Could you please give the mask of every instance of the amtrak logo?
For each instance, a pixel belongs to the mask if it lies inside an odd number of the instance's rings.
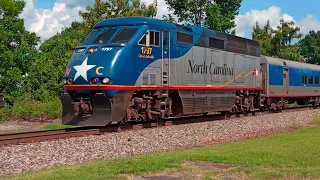
[[[74,81],[80,76],[81,76],[87,81],[88,81],[87,78],[87,71],[91,69],[97,65],[89,65],[87,64],[88,56],[83,62],[81,65],[73,66],[76,71],[77,71],[74,77],[74,78],[73,82]]]

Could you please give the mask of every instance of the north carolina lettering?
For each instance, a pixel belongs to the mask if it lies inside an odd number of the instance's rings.
[[[188,60],[188,73],[197,74],[208,74],[208,73],[212,75],[226,75],[233,76],[234,74],[234,68],[227,67],[227,64],[224,64],[223,67],[219,66],[216,66],[213,61],[208,66],[205,61],[203,63],[199,64],[195,64],[194,60]]]

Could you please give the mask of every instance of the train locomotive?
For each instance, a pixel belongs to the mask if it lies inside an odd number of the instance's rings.
[[[292,103],[303,104],[319,104],[319,85],[320,70],[319,66],[260,55],[260,44],[255,41],[216,31],[194,26],[183,26],[156,19],[143,17],[122,17],[104,20],[96,24],[86,39],[75,50],[66,68],[63,80],[64,93],[61,99],[63,107],[62,118],[63,124],[82,126],[104,126],[115,123],[121,124],[140,121],[153,121],[170,118],[177,118],[186,116],[203,115],[214,112],[226,114],[235,113],[247,114],[254,109],[273,111],[281,111],[288,104]]]

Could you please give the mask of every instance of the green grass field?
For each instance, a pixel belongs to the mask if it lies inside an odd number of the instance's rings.
[[[203,147],[180,151],[160,153],[156,153],[149,155],[144,155],[127,158],[123,158],[112,160],[103,160],[70,166],[65,166],[44,170],[38,172],[8,177],[8,179],[111,179],[124,179],[135,176],[156,173],[154,174],[169,173],[186,174],[189,176],[197,176],[201,179],[222,179],[217,177],[221,175],[228,177],[235,177],[245,179],[299,179],[303,178],[320,179],[320,125],[319,120],[314,125],[302,128],[293,132],[273,135],[266,137],[207,147]],[[231,166],[229,169],[218,169],[204,170],[182,165],[187,162],[201,162],[210,162],[212,165],[216,163]]]
[[[75,128],[75,126],[68,125],[58,124],[48,124],[44,126],[43,129],[46,130],[53,130],[60,129],[71,128]]]

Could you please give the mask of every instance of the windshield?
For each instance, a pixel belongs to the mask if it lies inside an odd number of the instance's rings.
[[[96,29],[92,30],[88,36],[84,41],[82,44],[83,45],[98,44],[103,44],[107,43],[117,30],[118,29],[112,28],[108,28],[110,29],[101,30],[103,29]],[[137,28],[121,28],[112,40],[112,43],[125,43],[129,41],[137,31]]]
[[[128,42],[135,33],[136,33],[137,29],[135,28],[124,28],[120,30],[119,31],[115,37],[113,38],[112,43],[124,43]]]
[[[97,30],[93,30],[89,35],[84,41],[82,44],[82,45],[97,44],[103,44],[107,42],[115,32],[117,30],[115,29],[110,28],[103,31],[100,30],[102,29]]]

